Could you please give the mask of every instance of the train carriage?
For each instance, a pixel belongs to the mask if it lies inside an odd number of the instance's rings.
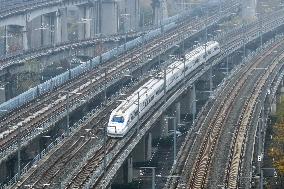
[[[107,128],[107,132],[108,136],[113,137],[122,137],[138,122],[138,117],[142,117],[164,94],[164,81],[163,77],[159,77],[151,79],[142,86],[137,90],[130,96],[120,104],[117,108],[113,110],[110,116]],[[185,61],[178,60],[173,63],[166,68],[166,92],[172,88],[187,75],[198,67],[205,63],[209,59],[220,53],[220,47],[218,42],[214,41],[211,41],[197,48],[190,52],[185,55]],[[163,75],[163,73],[159,73],[159,75]]]

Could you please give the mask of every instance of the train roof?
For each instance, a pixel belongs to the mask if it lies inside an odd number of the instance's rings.
[[[162,80],[161,77],[164,74],[162,73],[157,74],[160,76],[159,78],[153,78],[148,81],[142,86],[138,89],[118,106],[115,111],[115,114],[123,116],[128,110],[137,108],[138,96],[138,92],[139,94],[139,98],[140,102],[139,103],[143,102],[147,97],[147,93],[154,89],[155,85],[159,83],[159,82],[163,82],[163,78]],[[175,62],[170,65],[166,68],[166,75],[175,74],[173,73],[179,69],[179,67],[183,66],[183,62],[180,60],[176,60]],[[201,46],[186,54],[187,59],[190,60],[195,58],[198,56],[200,56],[205,49],[205,44]],[[214,47],[219,44],[218,42],[214,41],[210,41],[206,43],[206,46],[208,50],[213,48]],[[130,107],[133,106],[132,108]]]

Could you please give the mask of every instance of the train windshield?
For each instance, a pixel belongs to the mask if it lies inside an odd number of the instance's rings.
[[[115,116],[117,115],[113,116],[112,122],[123,123],[124,122],[124,118],[121,116]]]

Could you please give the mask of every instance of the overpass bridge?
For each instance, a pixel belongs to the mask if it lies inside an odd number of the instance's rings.
[[[89,161],[87,165],[82,165],[88,167],[87,171],[88,169],[89,171],[90,166],[98,165],[93,163],[98,161],[101,162],[101,165],[94,170],[93,175],[93,176],[87,178],[87,181],[84,181],[84,186],[88,187],[89,186],[95,184],[97,185],[95,186],[103,185],[101,186],[106,186],[108,181],[112,179],[117,170],[120,166],[125,158],[127,157],[134,147],[142,137],[151,126],[152,123],[147,125],[148,128],[141,128],[141,133],[140,131],[138,135],[133,135],[134,137],[127,138],[122,142],[120,142],[120,145],[116,146],[117,151],[111,152],[110,153],[109,157],[116,158],[111,160],[108,158],[109,163],[114,163],[114,166],[110,165],[109,167],[108,176],[102,178],[98,175],[102,174],[101,170],[102,168],[102,160],[101,156],[94,156],[94,160]],[[228,46],[224,46],[223,48],[227,50],[224,54],[219,60],[224,58],[230,51],[241,48],[243,44],[242,43],[240,39],[242,39],[242,34],[239,34],[237,37],[228,42]],[[245,40],[251,40],[255,39],[258,35],[258,28],[256,25],[255,28],[249,28],[249,32],[248,36],[250,36]],[[264,28],[270,29],[273,25],[278,23],[279,25],[279,20],[274,23],[269,22],[272,25],[268,25]],[[177,88],[179,92],[176,94],[181,94],[183,90],[186,90],[186,87],[179,88],[179,86],[177,86]],[[169,106],[171,103],[175,101],[176,96],[172,97],[171,98],[171,102],[164,106]],[[197,74],[198,75],[203,73],[207,70],[208,70],[210,66],[208,65],[205,69]],[[124,141],[126,145],[126,150],[124,147],[122,151],[121,152],[119,146],[123,147],[124,145]],[[156,119],[160,117],[155,114],[154,119]],[[174,95],[170,94],[169,93],[169,98]],[[157,111],[159,115],[159,113],[164,112],[162,111]],[[85,173],[81,173],[84,175],[90,175]],[[101,150],[96,153],[100,154]],[[128,146],[128,142],[132,143]],[[105,181],[102,183],[101,179]],[[131,136],[133,133],[128,134]],[[134,139],[138,138],[138,140]],[[78,178],[82,178],[84,177],[80,177]],[[162,106],[165,108],[167,107]],[[119,154],[114,154],[117,153]]]
[[[140,4],[135,1],[131,1],[126,0],[117,2],[119,5],[118,24],[119,31],[109,35],[105,32],[97,32],[95,25],[99,21],[94,15],[90,20],[84,17],[84,21],[80,20],[79,9],[76,3],[72,3],[71,0],[61,6],[66,6],[67,14],[61,20],[65,20],[62,26],[66,31],[60,34],[65,37],[69,36],[69,39],[58,42],[54,40],[56,36],[55,28],[55,24],[50,25],[52,13],[45,13],[41,9],[47,8],[52,6],[56,7],[58,1],[24,1],[28,4],[21,7],[17,6],[13,7],[13,11],[9,10],[9,14],[6,18],[17,19],[13,16],[27,14],[31,11],[39,10],[42,15],[36,17],[27,23],[29,29],[28,40],[30,44],[27,50],[21,49],[22,33],[17,33],[18,27],[14,21],[12,25],[4,25],[2,35],[0,26],[0,55],[1,53],[1,45],[6,53],[0,58],[1,66],[0,73],[1,81],[0,86],[6,89],[0,93],[5,93],[0,101],[5,101],[21,93],[36,84],[43,81],[37,78],[42,78],[42,70],[56,61],[64,61],[59,57],[69,57],[75,53],[80,52],[81,55],[85,55],[91,57],[98,54],[97,52],[101,52],[103,47],[109,48],[111,45],[115,47],[120,40],[130,39],[133,37],[141,35],[144,32],[154,28],[150,25],[145,26],[147,19],[141,19],[141,28],[136,25],[140,23],[135,17],[143,14],[139,11],[135,11]],[[92,23],[89,28],[92,35],[87,37],[77,37],[80,33],[79,29],[84,29],[84,26]],[[27,84],[21,87],[24,82],[21,78],[25,78],[33,74],[35,82],[31,84]],[[97,39],[98,36],[102,36],[104,43]],[[35,67],[34,72],[30,72],[30,67]],[[68,35],[75,33],[76,37]],[[72,17],[72,12],[77,13]],[[9,32],[9,26],[13,29]],[[15,49],[9,52],[9,48]],[[91,10],[95,7],[89,6]],[[35,5],[30,6],[31,2]],[[16,88],[23,89],[18,91]],[[91,1],[98,3],[100,1]],[[7,80],[13,80],[13,83]],[[159,22],[159,25],[164,23]],[[94,46],[95,51],[92,50]],[[91,13],[94,14],[95,10]],[[106,19],[112,19],[108,17]],[[110,24],[110,22],[104,22]],[[69,29],[66,29],[67,25]],[[40,62],[39,66],[37,62]]]
[[[254,31],[251,35],[249,35],[251,38],[252,40],[254,37],[258,36],[258,32]],[[280,22],[281,18],[280,20],[276,20],[274,24],[282,24]],[[265,26],[269,29],[267,30],[271,29],[271,27],[270,27],[271,25],[267,25],[269,26]],[[116,171],[111,171],[110,174],[114,174],[115,172]],[[226,48],[227,49],[233,49],[235,48],[230,46],[231,48]],[[130,151],[127,150],[123,152],[127,153]],[[241,45],[243,44],[238,44],[238,49]],[[116,168],[119,167],[119,163],[122,163],[120,162],[119,162]],[[105,186],[106,183],[101,184]],[[141,137],[142,137],[142,133],[141,135],[138,136]],[[89,181],[87,184],[91,184]],[[133,145],[130,145],[130,149],[132,146]],[[238,38],[238,39],[242,39],[240,38],[242,37]],[[113,177],[109,177],[107,178],[111,178]],[[250,40],[250,38],[248,39],[249,40]],[[92,82],[91,80],[90,82]],[[135,144],[134,142],[133,144]],[[273,26],[272,28],[273,29]],[[146,133],[146,130],[145,131]]]
[[[49,1],[43,0],[35,0],[31,1],[26,1],[20,4],[17,4],[6,9],[1,9],[0,14],[0,27],[4,28],[2,37],[4,44],[3,54],[15,51],[27,50],[33,48],[49,45],[54,45],[71,40],[75,37],[79,40],[93,38],[95,34],[102,33],[109,35],[112,34],[116,34],[120,31],[126,32],[133,30],[138,30],[140,27],[140,9],[138,0],[127,1],[81,0],[53,0]],[[19,46],[12,49],[16,38],[18,40],[23,44],[14,44]],[[71,31],[69,25],[77,27],[77,31]]]
[[[200,113],[195,124],[192,129],[188,134],[179,152],[177,159],[177,164],[172,167],[171,174],[181,176],[178,178],[169,178],[167,183],[164,188],[190,188],[215,188],[219,186],[227,188],[237,188],[239,187],[252,188],[252,182],[256,183],[260,181],[257,175],[260,169],[254,170],[253,166],[258,167],[257,159],[263,152],[263,134],[259,133],[265,133],[266,128],[264,120],[260,121],[260,117],[265,113],[267,106],[271,106],[268,111],[275,111],[272,99],[279,85],[279,80],[283,80],[283,36],[264,46],[264,49],[260,49],[248,59],[224,82],[215,96]]]
[[[182,82],[173,93],[168,94],[166,103],[163,101],[154,108],[153,112],[149,112],[149,114],[141,121],[143,126],[136,136],[135,131],[132,133],[134,137],[125,139],[126,140],[120,143],[125,143],[125,147],[120,149],[122,151],[109,152],[109,159],[110,164],[107,168],[107,173],[104,173],[102,167],[96,168],[91,178],[87,178],[87,182],[84,186],[88,187],[90,186],[101,187],[106,188],[112,181],[113,183],[116,174],[122,174],[119,171],[123,165],[125,165],[124,161],[128,162],[127,168],[132,169],[132,164],[129,165],[129,160],[134,159],[135,155],[132,150],[134,150],[136,154],[138,152],[133,149],[137,148],[141,149],[140,140],[143,140],[144,136],[152,132],[151,128],[165,117],[163,114],[166,110],[172,106],[176,107],[176,112],[180,112],[181,103],[185,103],[179,98],[189,87],[193,91],[195,91],[194,84],[199,76],[203,74],[210,69],[211,65],[208,62],[208,66],[200,69],[187,81],[185,85]],[[170,185],[166,185],[165,188],[190,188],[190,186],[194,188],[201,188],[209,186],[205,184],[211,183],[209,187],[215,188],[220,185],[217,178],[204,179],[204,182],[199,186],[193,186],[189,185],[187,174],[188,175],[192,172],[188,170],[195,170],[188,167],[186,163],[191,164],[188,161],[189,157],[192,161],[192,164],[197,162],[199,159],[192,157],[192,154],[195,153],[195,148],[191,147],[187,142],[196,140],[195,145],[200,145],[202,140],[197,137],[201,134],[201,130],[199,133],[199,123],[196,123],[197,126],[192,128],[189,133],[190,133],[179,152],[180,153],[178,157],[184,160],[182,163],[180,161],[177,157],[177,163],[180,163],[180,164],[173,164],[173,170],[167,175],[171,175],[168,178]],[[224,55],[223,53],[211,64],[215,64],[226,58],[232,51],[229,49],[241,49],[242,48],[242,44],[238,42],[241,38],[242,33],[239,38],[235,38],[230,41],[222,47]],[[215,167],[216,171],[212,173],[207,171],[208,170],[201,165],[200,167],[204,169],[209,174],[213,177],[217,177],[220,175],[220,171],[224,171],[225,174],[226,171],[223,164],[219,163],[219,158],[214,161],[218,165]],[[213,100],[217,98],[223,99],[223,95],[217,96],[220,90],[226,94],[229,92],[226,89],[222,90],[222,87],[219,87],[212,95]],[[270,71],[276,71],[271,76],[283,77],[283,74],[281,75],[283,64],[279,64],[276,69]],[[229,158],[232,163],[233,171],[230,173],[235,175],[237,167],[234,163],[235,158],[233,156]],[[198,115],[197,121],[202,120],[206,114],[202,110],[202,115]],[[90,169],[91,163],[94,161],[90,160],[85,167]],[[224,153],[218,153],[219,151],[215,151],[218,155],[223,157]],[[175,114],[178,115],[174,120],[179,120],[180,113]],[[201,179],[203,177],[196,177],[196,182],[199,183],[199,178]],[[246,174],[249,174],[251,170],[246,168]],[[212,116],[216,115],[216,111],[212,110]],[[214,132],[214,130],[207,129],[209,133]],[[195,99],[194,96],[190,103],[194,103]],[[226,150],[230,153],[230,148],[225,148],[224,151]],[[182,168],[183,172],[180,171],[175,167]],[[227,143],[220,143],[220,145],[226,146]],[[232,177],[230,182],[237,181]],[[239,160],[241,164],[244,161],[240,158]],[[219,86],[224,86],[227,83],[223,83]],[[207,144],[216,144],[211,141]],[[210,179],[214,180],[214,185],[210,186],[213,182]],[[281,39],[278,38],[274,41],[276,42]],[[216,102],[216,104],[220,105],[220,102]],[[207,108],[212,108],[209,104]],[[251,152],[251,147],[247,151]],[[224,137],[229,138],[228,134]],[[200,147],[201,152],[204,148]],[[266,76],[270,75],[266,72]],[[204,126],[204,130],[208,127]],[[189,147],[190,151],[186,151]],[[202,171],[197,171],[198,174]],[[213,156],[208,155],[209,158]],[[228,49],[230,50],[227,51],[224,49]],[[240,115],[235,113],[236,116]],[[271,53],[274,50],[270,50]],[[228,86],[234,86],[233,84]],[[268,59],[267,63],[270,62]],[[266,92],[265,88],[263,91]],[[250,144],[249,140],[247,143]],[[269,79],[270,83],[272,81]],[[228,78],[228,82],[230,81]],[[238,178],[242,176],[236,177]]]
[[[118,80],[123,79],[123,75],[116,75],[116,72],[121,72],[130,73],[135,70],[130,64],[131,68],[123,65],[127,63],[128,64],[135,60],[136,57],[137,62],[137,66],[140,67],[140,62],[144,59],[143,63],[145,63],[159,54],[174,46],[177,43],[184,39],[179,36],[175,34],[174,39],[171,35],[174,30],[168,34],[162,35],[153,41],[151,41],[144,47],[139,47],[138,49],[134,49],[127,54],[122,56],[119,60],[112,60],[106,64],[116,65],[117,69],[111,68],[109,65],[108,72],[115,71],[114,77],[106,78],[112,82],[109,83],[115,82]],[[84,82],[85,83],[91,84],[99,87],[102,91],[104,82],[103,83],[104,78],[102,76],[105,72],[104,68],[97,70],[92,70],[88,73],[85,72],[85,74],[77,79],[78,85],[74,85],[76,80],[70,80],[73,82],[73,86],[68,85],[68,82],[60,87],[60,88],[56,89],[57,86],[54,84],[53,89],[49,91],[49,89],[35,88],[37,90],[42,90],[48,93],[41,97],[44,102],[47,94],[49,97],[49,92],[53,92],[52,93],[56,99],[59,93],[60,95],[60,91],[70,91],[75,90],[78,86],[82,86]],[[205,21],[203,19],[200,24],[198,20],[189,23],[185,23],[179,26],[176,30],[179,30],[179,27],[184,28],[186,27],[190,31],[195,24],[199,23],[199,27],[195,30],[186,34],[188,37],[193,34],[197,33],[198,30],[202,30],[206,27],[201,23]],[[32,109],[38,112],[39,107],[33,107],[27,108],[30,110],[23,110],[19,105],[19,112],[27,112],[27,111],[31,113]],[[162,42],[166,40],[166,39],[171,40],[177,39],[180,40],[166,46]],[[93,78],[95,73],[95,78],[93,79],[100,81],[99,83],[94,82],[90,83],[89,82],[90,79],[88,78],[91,74]],[[216,21],[212,22],[212,24],[216,22],[219,18],[219,15],[215,15],[214,18]],[[39,103],[41,107],[46,105],[49,103]],[[86,94],[82,94],[82,97],[78,98],[86,98]],[[70,87],[73,89],[62,89],[61,87],[65,88],[66,87]],[[158,47],[156,43],[158,39],[160,43]],[[148,61],[145,57],[146,54],[148,54]],[[20,120],[19,116],[17,116],[16,120]],[[11,122],[8,118],[6,123]],[[107,83],[107,88],[111,85]],[[228,11],[227,16],[231,14]],[[119,69],[121,65],[123,70]],[[50,99],[52,103],[55,100]],[[141,51],[141,49],[145,49],[145,51]],[[27,107],[23,107],[24,109],[30,106],[28,105]],[[92,88],[91,85],[87,88]],[[138,54],[134,56],[135,52]],[[22,117],[25,117],[24,113]],[[88,68],[87,65],[84,66]],[[50,87],[50,84],[47,85]],[[33,104],[33,101],[30,102]],[[72,109],[72,106],[69,108]],[[65,74],[69,74],[68,72]],[[2,107],[3,109],[6,107]],[[5,125],[4,123],[3,121],[3,125]],[[105,65],[102,66],[106,67]],[[91,94],[94,95],[96,94]],[[212,20],[213,21],[213,17]]]
[[[0,11],[0,29],[2,45],[3,46],[0,50],[0,54],[11,54],[36,48],[44,47],[48,45],[58,45],[68,41],[89,39],[95,37],[96,34],[103,33],[108,35],[123,32],[140,30],[145,23],[141,5],[143,3],[138,0],[59,0],[16,0],[10,1],[2,0],[3,7]],[[191,4],[196,5],[196,3],[187,2],[180,0],[173,2],[169,0],[152,0],[152,7],[147,7],[153,9],[153,14],[150,20],[154,26],[160,25],[164,19],[168,17],[168,6],[175,10],[170,14],[175,14],[179,13],[176,8],[180,8],[184,10],[191,6]],[[245,17],[255,18],[255,4],[253,0],[245,1],[243,8]]]
[[[166,48],[169,48],[171,46],[167,47],[164,49],[164,47],[162,48],[162,51],[165,51],[166,50]],[[204,25],[200,24],[200,27],[204,29]],[[33,131],[31,130],[29,130],[33,132],[34,131],[38,132],[39,130],[36,129],[34,130]],[[157,52],[160,52],[160,50],[159,49],[160,49],[160,47],[159,48],[157,48]],[[169,37],[169,39],[171,39],[171,37],[170,34],[166,34],[169,35],[168,37]],[[215,19],[218,19],[218,16],[215,16]],[[131,55],[130,58],[128,59],[129,62],[131,60]],[[151,53],[157,53],[154,51],[153,52],[149,49],[151,51]],[[152,44],[155,44],[155,41],[154,42],[152,42]],[[182,40],[182,38],[179,38],[179,40]],[[195,22],[190,24],[195,24]],[[75,101],[78,102],[77,100],[74,99]],[[79,102],[79,103],[82,103],[82,101]],[[62,106],[64,108],[65,107],[64,105]],[[134,52],[138,52],[136,50]],[[140,54],[140,56],[144,53]],[[40,126],[40,128],[44,128]],[[56,97],[57,95],[53,96]],[[190,33],[187,34],[190,35]],[[111,78],[108,78],[108,79],[111,79]],[[72,108],[70,108],[70,111]],[[47,126],[46,123],[44,123]],[[13,148],[10,148],[10,149],[13,149]],[[119,60],[117,60],[119,62]],[[31,135],[29,135],[30,137]],[[162,44],[159,44],[162,45]],[[138,59],[139,62],[139,59]],[[89,83],[89,82],[86,82]],[[58,93],[59,94],[60,92]],[[94,83],[95,84],[95,82]],[[27,112],[25,111],[25,112]],[[44,127],[46,127],[44,126]],[[30,138],[28,137],[28,138]],[[229,14],[230,15],[230,14]],[[188,23],[187,23],[188,24]],[[181,26],[182,26],[182,25]],[[184,26],[183,26],[184,27]],[[192,33],[192,32],[191,33]],[[194,32],[195,33],[195,32]],[[162,37],[163,37],[163,36]],[[172,39],[173,40],[173,39]],[[173,44],[172,44],[173,45]],[[141,53],[141,52],[140,52]],[[126,59],[127,60],[127,59]],[[132,59],[133,60],[133,59]],[[93,74],[92,75],[93,75]],[[79,85],[80,85],[80,84]],[[63,102],[64,103],[64,102]],[[41,103],[40,103],[41,104]],[[44,104],[43,104],[44,105]],[[23,112],[23,111],[22,111]],[[51,121],[51,120],[50,120]],[[28,136],[28,135],[27,135]],[[8,155],[8,154],[7,155]]]

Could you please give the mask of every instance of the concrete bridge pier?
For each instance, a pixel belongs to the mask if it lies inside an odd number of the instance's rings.
[[[185,117],[187,118],[191,113],[192,117],[192,120],[195,117],[196,113],[196,91],[195,84],[193,84],[192,88],[187,90],[187,92],[182,96],[181,101],[181,114]]]
[[[131,183],[133,179],[133,158],[131,154],[130,155],[122,165],[119,170],[118,170],[115,178],[113,182],[113,183],[118,184],[124,184]]]
[[[1,163],[0,166],[0,176],[1,174],[0,179],[0,183],[4,183],[6,181],[7,177],[10,177],[8,164],[6,163]]]
[[[281,85],[280,92],[280,100],[279,98],[280,102],[280,104],[283,99],[284,101],[283,97],[284,99],[284,87],[282,86]]]
[[[55,19],[53,18],[56,18],[55,13],[49,13],[41,16],[41,24],[40,28],[41,32],[42,44],[40,45],[44,46],[47,45],[51,45],[55,42],[54,38],[55,34],[54,35]]]
[[[146,138],[144,136],[136,146],[134,150],[133,151],[133,158],[135,162],[143,162],[145,161],[146,147],[145,143],[146,139],[145,141]]]
[[[5,84],[0,84],[0,103],[2,103],[6,101],[6,97],[5,92],[6,94]],[[0,114],[1,116],[1,112],[0,110]]]
[[[133,180],[133,158],[131,157],[130,156],[127,160],[127,183],[131,183]]]
[[[276,114],[277,107],[276,103],[277,104],[276,100],[275,99],[272,101],[271,108],[271,114],[274,115]]]
[[[153,25],[157,25],[156,26],[160,24],[160,19],[161,15],[160,17],[161,12],[159,11],[160,9],[160,1],[158,0],[154,0],[152,1],[153,17]]]
[[[149,134],[145,135],[137,145],[133,151],[133,156],[134,162],[140,162],[149,161],[151,157],[152,153],[152,133],[147,133]]]
[[[100,19],[101,23],[101,28],[100,33],[104,33],[105,35],[116,34],[118,31],[118,21],[119,17],[118,12],[118,5],[117,1],[111,0],[107,1],[102,2],[101,7],[101,15]]]
[[[27,35],[28,43],[29,48],[37,48],[43,45],[43,32],[44,32],[42,28],[43,28],[43,15],[42,15],[35,18],[29,22],[27,24],[27,28],[26,26],[27,32],[26,30]]]
[[[189,114],[191,114],[191,91],[188,89],[181,97],[180,101],[181,103],[181,115],[184,117],[188,117]]]
[[[78,6],[79,14],[79,21],[78,34],[79,40],[81,40],[91,38],[91,18],[91,7],[89,6],[80,6],[79,8]]]
[[[190,104],[191,110],[192,118],[195,119],[196,113],[197,109],[196,111],[196,101],[197,103],[196,96],[196,91],[195,84],[193,84],[191,90],[191,106]]]
[[[256,17],[256,7],[257,1],[255,0],[242,0],[242,17],[244,22],[249,22],[253,21]]]
[[[23,50],[28,50],[28,41],[27,30],[27,26],[23,26],[21,30],[22,36],[23,46]]]
[[[131,30],[135,30],[139,28],[140,18],[140,4],[139,0],[124,0],[119,2],[120,16],[120,23],[122,23],[122,27],[120,24],[120,28],[126,32]]]
[[[67,25],[67,8],[62,8],[64,9],[58,9],[56,13],[56,17],[55,36],[56,41],[54,42],[57,44],[59,44],[63,42],[68,40]]]
[[[134,162],[142,164],[144,164],[142,163],[150,160],[152,156],[152,133],[148,133],[148,134],[144,136],[134,149],[133,151],[126,160],[118,171],[116,175],[116,177],[114,181],[115,184],[125,184],[133,182],[133,178],[138,176],[140,170],[134,169],[133,164]]]
[[[4,37],[3,35],[4,42],[4,46],[3,51],[4,49],[4,54],[8,54],[9,49],[8,40],[9,36],[8,27],[10,26],[4,26]]]
[[[181,105],[180,101],[179,101],[175,103],[175,108],[176,108],[175,112],[176,122],[176,127],[178,127],[179,123],[180,125],[181,115]]]
[[[160,25],[163,20],[168,17],[167,6],[166,0],[152,0],[153,17],[153,24],[156,25]]]
[[[148,161],[151,159],[152,155],[152,133],[148,133],[147,137],[146,146],[147,144],[146,159]]]

